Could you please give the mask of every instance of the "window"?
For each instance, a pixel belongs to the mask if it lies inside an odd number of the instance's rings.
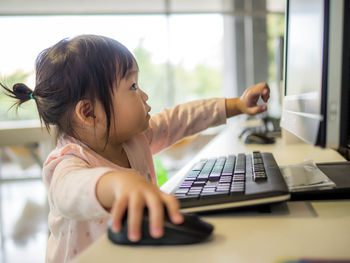
[[[81,1],[73,0],[52,1],[40,0],[17,0],[15,1],[3,1],[0,7],[0,25],[2,36],[0,43],[0,80],[10,86],[18,82],[25,82],[30,88],[34,88],[34,61],[39,52],[64,38],[84,34],[95,34],[104,35],[118,40],[134,53],[140,68],[140,87],[147,92],[153,113],[172,105],[200,98],[239,95],[253,81],[262,81],[277,82],[274,39],[283,33],[283,13],[284,1],[276,0],[155,0],[148,1],[138,0],[99,1],[85,0],[83,8]],[[23,204],[19,200],[31,199],[32,189],[39,185],[26,181],[22,186],[7,184],[2,191],[2,198],[7,204],[3,208],[15,204],[16,213],[7,213],[8,218],[3,221],[6,231],[0,230],[0,235],[4,236],[1,253],[3,262],[16,262],[18,255],[28,254],[27,262],[44,260],[44,250],[47,234],[46,224],[43,231],[22,248],[10,240],[10,229],[14,228],[16,219]],[[17,115],[13,110],[7,111],[13,102],[0,91],[0,122],[10,120],[32,120],[38,118],[34,100],[23,104]],[[178,161],[174,156],[167,164],[165,156],[156,156],[155,162],[158,178],[162,184],[188,160],[193,157],[186,151],[186,155],[181,153]],[[0,175],[5,169],[11,178],[17,170],[11,166],[19,161],[12,162],[9,154],[2,154],[0,158],[3,163]],[[255,35],[259,35],[266,45],[267,38],[267,51],[254,53]],[[255,21],[248,21],[254,17],[266,19],[266,30],[261,31],[253,26]],[[28,169],[33,169],[35,177],[41,174],[38,166],[25,168],[20,175],[28,177]],[[255,79],[254,72],[263,67],[269,69]],[[41,184],[39,188],[35,188],[39,195],[45,192]],[[280,105],[277,94],[276,107]],[[201,137],[206,143],[210,139]],[[202,146],[198,146],[195,150],[199,150]]]
[[[222,19],[220,15],[202,15],[176,15],[172,16],[158,15],[136,15],[72,16],[18,16],[0,17],[0,26],[5,37],[1,43],[0,56],[0,72],[1,80],[10,86],[17,82],[25,82],[31,89],[35,86],[34,65],[35,59],[39,52],[64,38],[84,34],[97,34],[107,36],[118,40],[134,53],[140,68],[140,85],[149,95],[149,102],[154,112],[160,111],[162,108],[193,99],[221,95],[221,75],[222,51],[221,47],[223,30]],[[17,116],[14,111],[6,111],[14,101],[1,94],[0,99],[0,120],[35,119],[37,115],[34,101],[26,102],[20,109]]]

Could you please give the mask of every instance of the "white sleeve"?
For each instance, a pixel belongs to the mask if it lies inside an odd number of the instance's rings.
[[[150,121],[150,126],[145,133],[149,141],[152,153],[154,154],[171,145],[177,141],[185,137],[199,132],[207,128],[226,123],[226,113],[225,98],[220,98],[218,99],[210,99],[193,101],[185,104],[178,105],[171,109],[165,109],[163,112],[153,115]]]
[[[109,213],[104,209],[97,199],[96,190],[96,186],[99,179],[108,172],[113,170],[112,168],[104,167],[91,168],[86,162],[79,158],[78,157],[63,157],[62,158],[55,168],[48,186],[49,198],[55,209],[64,217],[77,220],[81,220],[99,218],[108,217]]]

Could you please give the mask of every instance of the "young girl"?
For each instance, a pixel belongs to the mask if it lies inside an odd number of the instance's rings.
[[[269,87],[263,82],[247,89],[241,98],[200,100],[177,106],[150,117],[149,112],[151,108],[147,103],[148,97],[138,86],[138,68],[135,58],[122,44],[110,38],[92,35],[84,35],[70,39],[65,39],[40,53],[36,61],[36,85],[33,91],[23,84],[15,84],[12,90],[1,84],[13,98],[18,99],[17,106],[31,99],[35,100],[41,121],[49,128],[55,126],[58,132],[56,149],[49,154],[43,169],[43,179],[47,190],[50,209],[48,223],[51,232],[47,249],[47,262],[68,262],[106,232],[108,219],[112,218],[112,229],[117,232],[121,230],[121,221],[126,210],[128,211],[129,239],[137,242],[140,238],[140,226],[144,207],[148,208],[150,216],[150,232],[154,239],[163,235],[163,205],[166,209],[172,222],[178,225],[183,220],[177,200],[171,195],[165,194],[158,189],[151,156],[186,136],[191,135],[211,126],[224,124],[227,118],[241,113],[254,114],[265,111],[267,107],[255,105],[260,96],[266,103],[269,97]]]

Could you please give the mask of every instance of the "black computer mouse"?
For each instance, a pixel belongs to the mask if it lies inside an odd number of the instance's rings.
[[[248,133],[244,135],[243,136],[244,143],[249,144],[271,144],[275,143],[275,139],[274,137],[270,137],[265,134],[261,133],[257,133],[251,132],[253,133]]]
[[[111,221],[109,222],[108,227],[108,237],[112,242],[116,244],[127,245],[170,245],[191,244],[200,242],[206,240],[210,236],[214,229],[213,225],[200,219],[198,215],[192,214],[183,214],[184,218],[184,223],[177,225],[172,223],[169,218],[165,211],[164,226],[164,235],[160,238],[156,239],[151,236],[149,232],[149,218],[146,210],[143,217],[142,226],[142,237],[140,241],[136,242],[129,241],[127,237],[127,231],[128,227],[127,222],[127,215],[124,216],[122,230],[118,233],[113,232],[111,229]]]

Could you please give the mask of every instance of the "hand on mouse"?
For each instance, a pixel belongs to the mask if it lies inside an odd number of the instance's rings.
[[[150,233],[153,238],[160,238],[163,234],[164,211],[164,207],[166,207],[171,221],[175,224],[179,224],[183,222],[183,217],[179,210],[179,202],[174,196],[166,194],[160,191],[157,186],[150,182],[136,171],[130,172],[122,172],[111,172],[102,177],[103,181],[102,183],[113,193],[113,198],[111,204],[105,205],[100,201],[106,208],[111,208],[112,230],[116,232],[120,232],[122,227],[122,220],[125,212],[128,210],[128,239],[131,241],[136,242],[140,240],[141,236],[141,225],[145,207],[147,206],[150,220]],[[97,190],[99,191],[99,186]]]
[[[245,90],[245,91],[241,97],[237,98],[226,99],[226,111],[227,117],[231,117],[243,113],[250,115],[254,115],[263,112],[267,110],[267,105],[256,105],[260,97],[266,103],[270,96],[270,91],[269,86],[265,83],[259,83],[252,86]]]

